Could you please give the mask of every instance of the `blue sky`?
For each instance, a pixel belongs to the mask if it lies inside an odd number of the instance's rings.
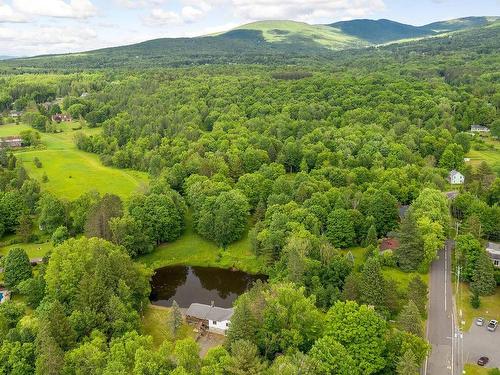
[[[60,0],[0,0],[0,55],[23,56],[50,53],[75,52],[104,47],[128,44],[155,38],[203,35],[226,30],[248,22],[266,19],[289,19],[311,23],[326,23],[355,18],[386,18],[405,23],[420,25],[435,21],[474,15],[500,15],[500,0],[290,0],[284,1],[266,0]]]

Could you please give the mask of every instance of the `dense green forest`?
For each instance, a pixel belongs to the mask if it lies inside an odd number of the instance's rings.
[[[2,258],[3,282],[15,298],[0,304],[0,374],[417,374],[429,350],[423,331],[427,310],[427,271],[457,222],[462,224],[456,244],[465,270],[463,280],[470,283],[476,299],[493,294],[500,277],[484,254],[484,241],[500,241],[500,163],[465,163],[465,154],[493,149],[500,132],[500,88],[499,23],[438,38],[320,56],[313,62],[305,49],[296,51],[300,66],[279,66],[292,47],[248,49],[248,43],[256,43],[253,35],[224,46],[227,50],[209,44],[199,56],[175,54],[157,56],[154,47],[158,42],[87,55],[64,57],[64,63],[50,57],[1,63],[4,73],[0,78],[0,127],[22,122],[33,127],[20,133],[25,150],[0,149],[0,240],[16,246]],[[226,343],[200,358],[196,341],[176,336],[179,326],[175,319],[165,321],[176,337],[156,345],[140,324],[149,302],[151,269],[142,265],[141,256],[154,253],[158,245],[182,238],[189,214],[195,233],[224,251],[248,233],[252,254],[263,262],[260,271],[269,275],[268,283],[257,283],[237,300]],[[71,130],[77,149],[97,155],[104,166],[141,171],[150,176],[149,186],[126,197],[89,191],[74,200],[66,200],[44,188],[46,181],[31,177],[22,161],[23,153],[45,147],[39,136],[63,131],[53,115],[68,114],[80,125]],[[23,244],[45,242],[54,245],[34,269]],[[401,246],[395,251],[379,252],[380,239],[398,237]],[[463,172],[467,182],[459,187],[448,184],[447,175],[453,169]],[[488,138],[469,134],[472,124],[485,124],[492,130]],[[198,65],[208,61],[216,65],[160,68],[188,62]],[[233,60],[239,55],[244,65],[218,65]],[[453,201],[444,193],[460,190]],[[129,58],[147,48],[138,61]],[[192,41],[179,41],[183,52]],[[399,215],[402,206],[410,206],[405,215]],[[270,65],[251,65],[266,60]],[[352,255],[362,247],[361,257]]]

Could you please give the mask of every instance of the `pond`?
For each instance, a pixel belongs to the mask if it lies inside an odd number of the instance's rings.
[[[214,303],[217,307],[231,307],[237,297],[248,290],[256,280],[260,280],[264,281],[268,278],[264,275],[252,275],[244,272],[210,267],[200,267],[170,266],[156,270],[151,282],[152,290],[150,299],[153,304],[164,306],[171,306],[174,299],[180,307],[187,308],[194,302],[206,304]]]

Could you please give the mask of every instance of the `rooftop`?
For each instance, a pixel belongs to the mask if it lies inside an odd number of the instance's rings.
[[[223,308],[197,303],[192,303],[188,309],[185,315],[199,319],[217,321],[222,321],[229,320],[235,311],[231,308]]]

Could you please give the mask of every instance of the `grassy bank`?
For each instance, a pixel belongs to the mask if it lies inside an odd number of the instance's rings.
[[[83,193],[95,189],[101,193],[112,193],[122,197],[126,197],[135,191],[139,190],[147,184],[147,174],[135,171],[112,168],[102,165],[97,155],[88,153],[78,150],[74,144],[73,138],[76,132],[70,127],[77,127],[78,123],[74,123],[61,125],[62,133],[41,133],[41,140],[44,147],[39,149],[16,150],[16,157],[22,161],[30,176],[36,179],[41,183],[42,189],[53,193],[59,197],[72,200],[78,197]],[[30,129],[25,125],[1,125],[0,130],[0,136],[17,135],[23,130]],[[42,163],[42,168],[37,168],[32,161],[36,156]],[[100,129],[82,129],[86,134],[96,134]],[[42,183],[42,178],[45,173],[48,178],[48,182]]]
[[[206,266],[207,267],[234,268],[251,273],[258,273],[263,269],[264,261],[262,258],[258,258],[252,251],[250,241],[247,234],[240,240],[232,244],[225,250],[221,249],[214,243],[204,239],[194,232],[191,215],[187,215],[186,220],[186,229],[184,233],[177,241],[159,246],[153,252],[138,259],[141,262],[154,269],[172,265]]]
[[[474,309],[470,304],[471,291],[467,283],[461,283],[460,286],[458,296],[456,296],[457,306],[457,311],[460,319],[463,323],[462,328],[467,331],[470,327],[475,317],[482,317],[489,320],[492,319],[500,319],[500,287],[497,287],[495,295],[481,297],[481,304],[478,309]],[[460,311],[462,312],[460,317]]]
[[[192,329],[188,324],[184,324],[175,337],[169,329],[168,322],[170,312],[170,308],[152,305],[149,305],[145,310],[142,319],[142,328],[144,334],[152,336],[154,346],[159,347],[165,339],[171,341],[178,339],[182,339],[192,335]]]

